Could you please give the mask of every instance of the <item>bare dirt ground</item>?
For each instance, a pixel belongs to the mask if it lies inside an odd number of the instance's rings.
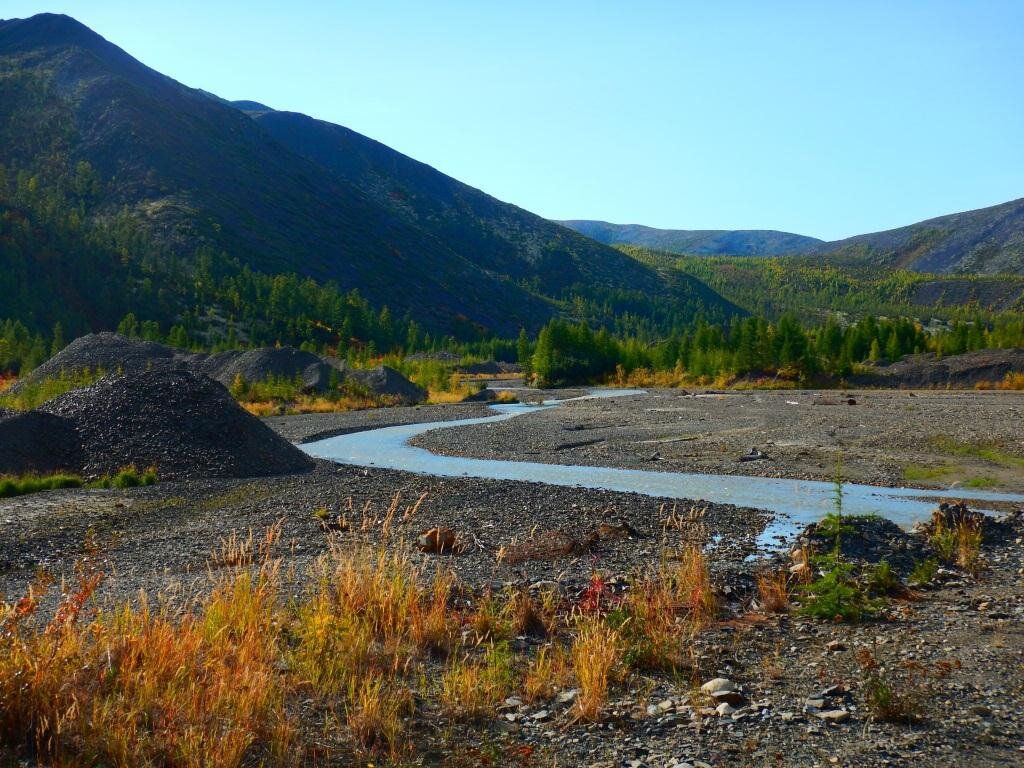
[[[621,467],[672,472],[693,472],[833,480],[839,467],[844,480],[877,485],[946,488],[964,485],[1017,492],[1024,491],[1024,393],[959,391],[755,391],[693,396],[678,390],[651,390],[647,395],[569,402],[554,410],[521,416],[506,422],[433,431],[413,439],[415,444],[441,454],[553,463]],[[767,454],[765,461],[738,461],[753,448]]]

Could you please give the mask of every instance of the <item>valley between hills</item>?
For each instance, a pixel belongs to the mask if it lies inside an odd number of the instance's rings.
[[[68,15],[0,20],[0,766],[592,766],[596,768],[707,768],[711,766],[1006,766],[1024,758],[1024,200],[834,242],[773,230],[667,230],[586,220],[553,222],[490,196],[348,128],[250,101],[229,101],[158,73]]]

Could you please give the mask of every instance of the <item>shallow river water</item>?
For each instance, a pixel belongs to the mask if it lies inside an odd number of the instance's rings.
[[[836,484],[818,481],[691,473],[679,473],[444,456],[407,444],[412,437],[433,430],[497,422],[555,407],[564,401],[549,401],[542,405],[493,405],[494,416],[439,422],[431,422],[380,428],[328,438],[299,446],[312,456],[350,465],[384,468],[445,477],[469,477],[546,483],[556,485],[638,493],[655,497],[700,500],[768,510],[785,516],[761,535],[764,542],[783,531],[818,520],[836,507]],[[989,511],[986,502],[998,501],[1024,503],[1024,495],[958,489],[934,490],[880,487],[847,483],[842,485],[842,509],[844,514],[878,514],[906,527],[928,518],[938,498],[968,501],[972,507]],[[644,394],[643,390],[594,390],[587,399]]]

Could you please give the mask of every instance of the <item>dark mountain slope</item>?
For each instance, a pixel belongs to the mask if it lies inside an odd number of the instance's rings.
[[[681,254],[767,256],[804,252],[823,241],[807,236],[771,230],[667,230],[638,225],[623,225],[591,220],[566,220],[559,223],[597,241],[611,245],[633,245]]]
[[[1000,273],[1024,273],[1024,198],[995,206],[938,217],[901,228],[853,237],[816,246],[810,251],[837,263],[872,264],[903,268],[921,272],[989,274]]]
[[[605,286],[627,285],[636,290],[657,293],[664,289],[659,276],[631,260],[613,258],[596,244],[579,235],[520,208],[507,204],[352,130],[297,113],[257,110],[249,113],[266,132],[294,152],[326,168],[358,187],[411,225],[427,227],[455,251],[466,254],[481,267],[522,279],[538,277],[557,290],[591,280]]]
[[[358,288],[373,302],[408,312],[431,328],[446,329],[465,320],[501,332],[540,325],[574,294],[617,311],[645,311],[660,303],[662,311],[728,313],[732,308],[698,281],[667,279],[622,254],[492,198],[351,131],[297,115],[246,113],[242,109],[263,106],[244,101],[236,107],[156,73],[69,17],[45,14],[28,19],[0,22],[0,164],[38,176],[40,184],[68,185],[67,178],[85,160],[95,171],[87,194],[79,195],[86,218],[103,219],[126,209],[149,233],[187,260],[204,244],[264,273],[293,272]],[[622,297],[621,285],[633,292]]]

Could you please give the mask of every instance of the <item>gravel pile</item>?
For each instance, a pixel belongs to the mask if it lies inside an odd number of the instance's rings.
[[[49,414],[37,412],[22,413],[2,411],[0,415],[0,475],[9,474],[17,475],[29,473],[47,474],[79,467],[82,463],[82,454],[74,424],[69,420]]]
[[[893,522],[882,518],[849,517],[843,520],[844,531],[839,538],[841,554],[844,560],[872,566],[885,560],[901,577],[906,577],[914,569],[915,565],[935,555],[925,536],[905,531]],[[800,539],[810,542],[817,553],[826,553],[833,550],[836,538],[820,530],[818,524],[811,524],[803,533]]]
[[[82,336],[73,341],[59,353],[14,384],[11,391],[16,391],[25,385],[80,372],[101,370],[111,373],[122,373],[178,367],[183,366],[183,358],[190,357],[162,344],[130,339],[115,333],[106,332]]]
[[[1024,348],[1003,350],[982,350],[938,359],[929,354],[909,356],[895,363],[878,369],[877,373],[868,377],[865,383],[912,388],[972,388],[976,383],[1001,381],[1009,372],[1024,372]]]
[[[155,465],[161,478],[206,477],[245,477],[283,474],[311,469],[312,460],[236,404],[222,384],[186,371],[166,370],[107,377],[86,388],[72,391],[43,405],[37,417],[60,417],[73,425],[81,451],[81,463],[73,468],[87,475],[111,474],[130,464],[141,468]]]
[[[305,392],[324,392],[346,376],[342,370],[330,364],[318,355],[291,347],[268,347],[244,351],[229,351],[205,357],[199,355],[190,362],[189,367],[229,386],[239,377],[246,382],[259,382],[273,378],[282,379],[301,378]]]
[[[404,404],[420,402],[426,398],[426,391],[412,383],[396,370],[382,366],[368,371],[349,370],[343,360],[327,358],[291,347],[266,347],[243,351],[229,351],[211,355],[190,353],[160,344],[127,338],[115,333],[106,332],[79,337],[47,362],[17,382],[11,390],[15,392],[29,384],[87,370],[126,374],[157,370],[184,370],[210,377],[229,387],[239,376],[247,383],[261,382],[273,378],[301,378],[305,392],[324,392],[336,384],[348,381],[368,391],[370,395],[386,396]]]
[[[364,388],[374,395],[388,397],[400,404],[408,405],[426,400],[427,391],[410,381],[397,371],[387,366],[379,366],[372,369],[363,370],[353,369],[347,371],[346,378],[359,386]]]

